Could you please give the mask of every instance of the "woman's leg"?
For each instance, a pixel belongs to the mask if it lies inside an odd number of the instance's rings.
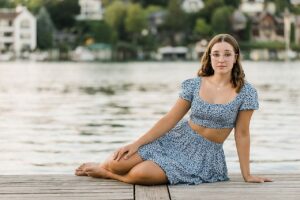
[[[123,175],[129,172],[129,170],[133,168],[136,165],[142,162],[143,161],[141,157],[140,157],[138,153],[136,153],[132,155],[132,156],[125,160],[126,159],[122,158],[118,161],[114,160],[113,158],[113,154],[108,157],[103,163],[85,163],[81,165],[81,166],[77,168],[75,174],[79,176],[87,176],[86,172],[85,174],[85,169],[92,166],[97,165],[111,172],[116,174]]]
[[[152,161],[142,161],[136,165],[127,173],[123,175],[120,175],[112,172],[102,167],[99,167],[99,165],[91,165],[85,168],[85,171],[87,175],[93,177],[102,178],[113,179],[132,184],[150,185],[165,184],[168,182],[165,172],[161,169],[162,168]]]

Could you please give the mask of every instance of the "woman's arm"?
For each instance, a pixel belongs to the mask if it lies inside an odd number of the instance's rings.
[[[179,98],[175,104],[169,112],[164,116],[147,132],[131,144],[121,148],[116,151],[115,154],[114,159],[119,160],[123,157],[124,154],[126,154],[125,159],[127,158],[136,152],[139,147],[143,145],[151,142],[165,134],[174,127],[177,123],[177,122],[181,120],[188,111],[190,109],[191,103],[188,101],[181,98]]]
[[[271,181],[271,179],[266,178],[262,177],[252,176],[250,172],[249,156],[250,154],[250,133],[249,129],[250,125],[250,121],[253,113],[253,110],[246,110],[244,111],[240,111],[237,118],[235,130],[235,138],[238,155],[239,159],[241,172],[243,177],[246,182],[264,182]]]

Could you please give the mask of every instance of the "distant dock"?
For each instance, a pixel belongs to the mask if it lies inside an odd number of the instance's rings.
[[[89,178],[91,177],[80,177],[69,175],[0,175],[0,200],[36,200],[40,199],[45,200],[124,200],[153,200],[157,199],[162,200],[227,200],[257,200],[261,199],[266,200],[300,200],[300,173],[298,174],[268,174],[264,176],[272,178],[275,182],[259,184],[249,183],[244,183],[240,175],[236,174],[230,175],[231,180],[226,182],[211,183],[192,186],[181,185],[171,186],[167,185],[155,186],[144,186],[127,184],[112,180]]]

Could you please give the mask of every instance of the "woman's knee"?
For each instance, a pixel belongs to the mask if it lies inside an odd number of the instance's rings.
[[[119,161],[114,160],[110,160],[107,165],[108,170],[112,172],[113,173],[122,175],[123,174],[127,173],[127,170],[123,163]]]
[[[125,160],[122,157],[119,161],[112,159],[112,158],[108,160],[107,165],[107,170],[108,170],[114,173],[122,175],[127,173],[135,166],[143,161],[139,155],[137,154],[133,154],[129,159]]]
[[[128,174],[134,183],[139,184],[147,185],[158,184],[164,184],[168,182],[165,172],[161,169],[158,165],[151,161],[144,161],[136,166],[130,170],[129,174]]]

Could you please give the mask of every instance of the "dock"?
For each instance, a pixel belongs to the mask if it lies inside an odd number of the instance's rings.
[[[88,177],[79,177],[72,175],[0,175],[0,200],[35,200],[39,199],[46,200],[133,200],[203,200],[224,200],[228,199],[233,200],[256,200],[260,199],[267,200],[300,200],[300,173],[298,174],[267,174],[261,175],[272,178],[273,182],[259,184],[253,183],[245,183],[239,174],[233,174],[229,176],[231,180],[225,182],[209,183],[191,186],[183,185],[172,185],[149,186],[133,185],[120,182],[113,180],[103,179],[99,179]]]

